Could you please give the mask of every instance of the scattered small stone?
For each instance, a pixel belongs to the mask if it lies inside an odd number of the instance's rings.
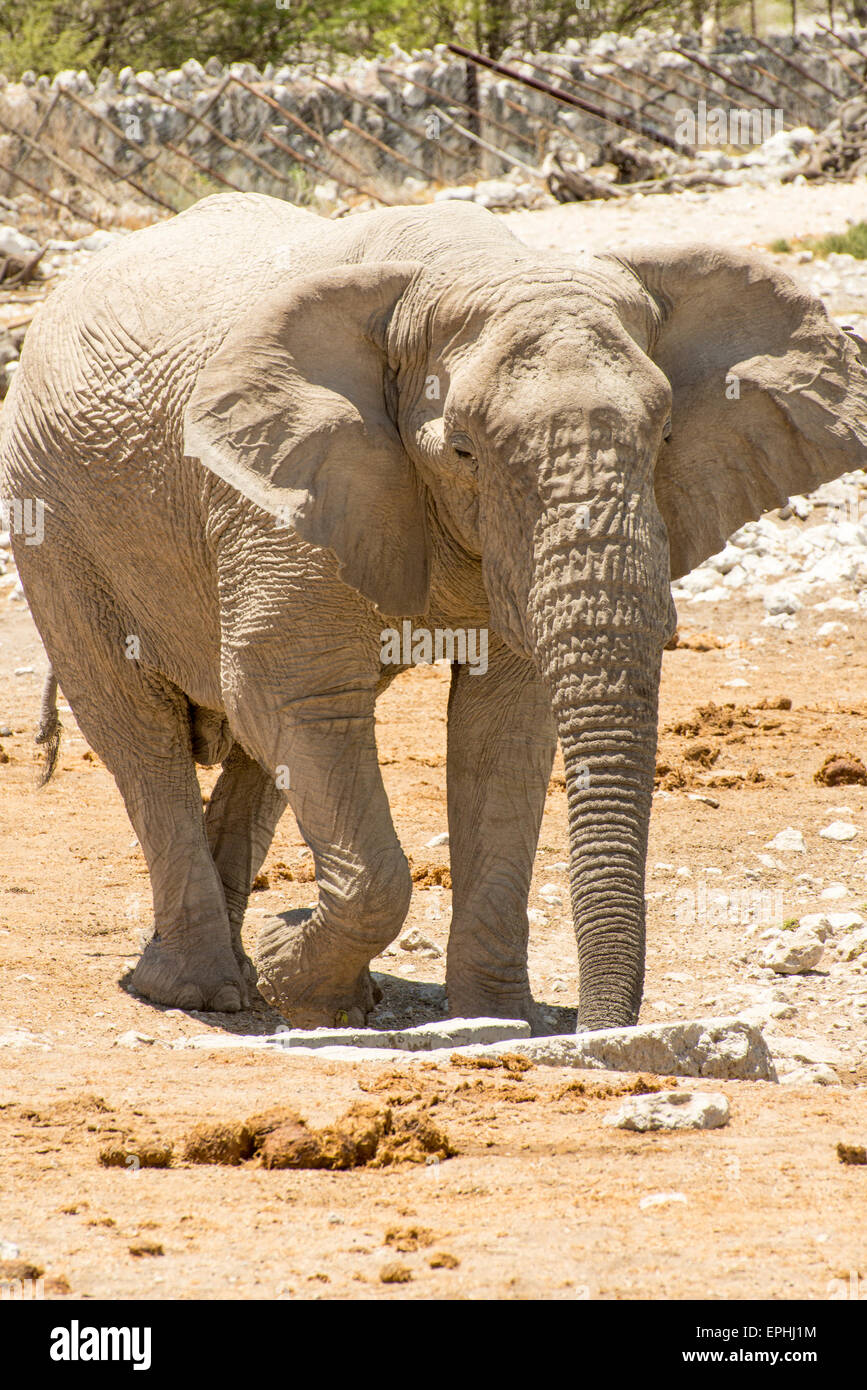
[[[39,249],[39,243],[34,240],[11,225],[1,225],[0,230],[0,255],[18,259],[26,259]]]
[[[10,1046],[15,1048],[34,1047],[43,1050],[51,1050],[51,1045],[44,1035],[36,1035],[25,1030],[13,1029],[11,1031],[0,1035],[0,1047]]]
[[[798,597],[792,592],[783,588],[775,588],[766,591],[763,597],[764,606],[768,615],[773,616],[791,615],[801,610],[802,604]]]
[[[703,803],[715,809],[719,809],[720,802],[708,794],[698,793],[688,793],[688,799],[692,801]]]
[[[130,1255],[137,1258],[146,1257],[159,1257],[165,1254],[164,1248],[162,1244],[153,1242],[143,1242],[141,1243],[129,1246],[129,1251]]]
[[[130,1030],[120,1035],[115,1039],[114,1046],[129,1048],[134,1048],[140,1045],[150,1045],[155,1043],[156,1039],[152,1036],[134,1030]]]
[[[838,820],[831,823],[819,831],[820,838],[840,842],[849,842],[859,834],[858,828],[850,823]]]
[[[387,1284],[401,1284],[411,1282],[413,1277],[411,1271],[408,1267],[397,1262],[388,1262],[381,1268],[379,1276],[380,1282]]]
[[[435,1269],[454,1269],[460,1266],[460,1260],[454,1255],[445,1251],[438,1251],[431,1256],[428,1262],[430,1268]]]
[[[802,974],[815,968],[821,960],[824,953],[824,947],[822,941],[812,933],[800,930],[781,934],[770,942],[764,953],[763,963],[771,968],[776,974],[789,975]]]
[[[727,1097],[720,1093],[672,1090],[649,1095],[629,1097],[621,1103],[620,1107],[603,1121],[606,1125],[641,1132],[661,1130],[710,1129],[725,1126],[731,1117]]]
[[[800,918],[798,925],[800,929],[815,936],[824,943],[838,932],[854,930],[857,926],[867,926],[863,917],[858,912],[840,912],[838,913],[817,913],[807,914]]]
[[[815,612],[835,611],[840,612],[857,612],[859,609],[859,604],[853,599],[847,599],[843,597],[835,597],[835,598],[815,604]]]
[[[836,947],[836,952],[839,958],[847,962],[856,960],[867,952],[867,930],[851,931]]]
[[[409,952],[419,951],[442,957],[442,949],[431,940],[422,934],[418,927],[410,927],[396,943],[400,949]]]
[[[639,1209],[646,1210],[672,1204],[687,1204],[687,1197],[681,1192],[660,1192],[646,1195],[639,1200]]]
[[[443,832],[434,836],[426,843],[425,848],[432,849],[449,844],[449,832]]]
[[[835,883],[822,890],[819,896],[822,900],[829,901],[839,901],[847,897],[851,896],[850,891],[846,885],[842,883]]]
[[[840,1162],[847,1165],[862,1166],[867,1164],[867,1147],[860,1145],[850,1145],[840,1141],[837,1145],[837,1155]]]
[[[843,1054],[838,1048],[816,1039],[807,1039],[781,1035],[770,1039],[774,1054],[794,1063],[838,1065],[844,1060]]]
[[[558,885],[546,884],[539,889],[539,894],[549,905],[562,905],[563,901]]]
[[[781,1084],[792,1085],[838,1085],[842,1084],[837,1073],[829,1064],[823,1063],[808,1064],[781,1074],[779,1078]]]
[[[827,913],[826,919],[832,931],[847,933],[862,927],[867,927],[867,922],[861,914],[855,911],[846,911],[834,913]]]
[[[803,834],[800,830],[793,827],[786,827],[778,833],[771,841],[766,843],[764,848],[780,851],[802,853],[806,852],[806,846]]]

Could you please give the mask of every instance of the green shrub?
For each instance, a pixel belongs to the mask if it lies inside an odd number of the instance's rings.
[[[867,259],[867,221],[860,221],[841,233],[831,233],[821,237],[806,237],[790,240],[783,238],[770,242],[768,249],[774,253],[787,254],[802,250],[811,250],[816,257],[825,257],[832,253],[847,254],[860,259]]]
[[[98,37],[89,39],[83,26],[63,19],[54,0],[8,0],[0,6],[0,71],[15,79],[30,68],[36,72],[53,74],[60,70],[88,68],[96,57],[101,41]]]

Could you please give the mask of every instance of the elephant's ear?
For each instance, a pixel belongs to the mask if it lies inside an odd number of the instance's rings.
[[[184,451],[314,545],[330,549],[338,559],[340,577],[390,614],[419,614],[428,606],[429,550],[422,487],[385,405],[385,333],[395,305],[420,267],[414,263],[344,265],[300,278],[265,295],[237,322],[201,370],[184,414]]]
[[[657,310],[657,331],[648,353],[669,379],[673,394],[671,437],[660,449],[655,480],[656,499],[669,533],[672,578],[679,577],[722,548],[727,538],[745,522],[848,471],[867,466],[867,344],[832,323],[823,306],[774,265],[757,256],[701,247],[640,250],[618,257],[641,281]]]

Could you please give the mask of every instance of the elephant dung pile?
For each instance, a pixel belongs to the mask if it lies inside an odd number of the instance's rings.
[[[198,1125],[186,1135],[182,1154],[186,1162],[235,1166],[249,1162],[271,1169],[321,1169],[338,1171],[365,1166],[375,1168],[411,1163],[426,1163],[447,1159],[457,1152],[446,1134],[432,1123],[422,1107],[399,1115],[390,1108],[359,1101],[335,1124],[314,1130],[294,1111],[276,1108],[238,1124]]]

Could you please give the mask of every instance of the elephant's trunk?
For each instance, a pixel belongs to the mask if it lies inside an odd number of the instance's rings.
[[[656,744],[655,703],[640,707],[623,703],[577,707],[559,714],[559,731],[565,759],[570,833],[570,871],[573,918],[577,938],[580,974],[579,1027],[590,1029],[636,1023],[642,998],[645,944],[644,874]]]
[[[635,1024],[642,998],[645,946],[644,874],[655,765],[660,657],[672,620],[665,533],[652,500],[632,497],[582,529],[575,524],[576,506],[559,504],[541,519],[535,537],[535,576],[529,603],[530,638],[537,663],[549,685],[565,762],[569,820],[571,897],[580,966],[579,1030]]]

